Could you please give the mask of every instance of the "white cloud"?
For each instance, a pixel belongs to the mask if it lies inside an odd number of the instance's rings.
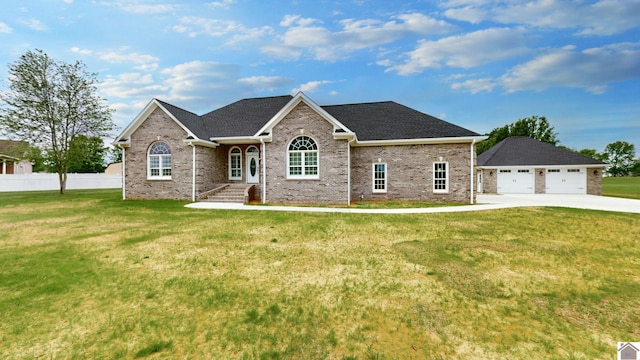
[[[210,5],[214,7],[218,7],[227,8],[234,3],[235,3],[235,0],[224,0],[220,1],[215,1],[210,3]]]
[[[155,81],[151,74],[131,73],[124,73],[119,75],[113,76],[109,75],[101,82],[99,87],[101,92],[107,97],[114,98],[145,98],[149,99],[165,93],[170,89]]]
[[[475,24],[479,23],[486,19],[487,13],[488,12],[483,9],[471,6],[467,6],[465,7],[452,9],[448,9],[443,13],[446,17],[457,20],[466,21],[470,23]]]
[[[640,15],[640,0],[616,0],[580,1],[544,0],[512,0],[508,1],[492,0],[467,0],[446,2],[441,5],[446,8],[444,15],[450,18],[474,23],[478,23],[484,20],[497,22],[505,24],[514,24],[563,29],[578,29],[577,33],[581,35],[609,35],[621,33],[639,26],[638,19]]]
[[[421,72],[428,68],[439,68],[445,65],[450,67],[469,68],[500,60],[510,58],[524,53],[528,51],[523,30],[518,29],[502,28],[493,28],[456,36],[448,37],[435,41],[421,40],[416,49],[408,53],[408,60],[403,64],[388,68],[387,71],[396,71],[403,76]]]
[[[297,15],[286,15],[280,24],[288,29],[273,42],[262,47],[263,52],[278,58],[289,59],[295,59],[306,53],[318,60],[329,61],[335,61],[346,56],[357,50],[368,49],[395,41],[409,35],[427,35],[446,32],[452,30],[453,26],[443,21],[437,20],[420,13],[396,15],[387,21],[371,19],[346,19],[339,22],[341,28],[337,31],[333,31],[323,25],[319,20],[301,17]]]
[[[253,76],[239,79],[238,80],[239,83],[249,85],[257,91],[273,91],[279,88],[291,83],[291,79],[285,77],[275,76]]]
[[[303,27],[311,25],[315,23],[323,23],[320,20],[312,18],[303,18],[299,15],[285,15],[280,23],[280,26],[285,27],[289,27],[294,25]]]
[[[72,47],[71,50],[74,54],[75,53],[82,55],[91,55],[93,52],[91,50],[78,48],[79,47]]]
[[[142,4],[135,2],[128,3],[124,2],[119,2],[115,4],[122,10],[128,12],[140,14],[153,14],[164,13],[174,11],[177,7],[176,5],[166,4],[156,4],[150,5],[146,4]]]
[[[135,69],[146,71],[152,71],[158,68],[158,64],[157,63],[159,59],[151,55],[135,53],[128,53],[112,51],[99,53],[99,58],[105,61],[112,63],[128,63],[135,64]]]
[[[26,20],[21,20],[20,22],[24,25],[33,30],[38,31],[47,31],[48,29],[46,25],[39,20],[37,19],[28,19]]]
[[[320,86],[333,83],[336,81],[322,80],[320,81],[310,81],[304,84],[301,84],[298,88],[294,88],[292,91],[293,95],[299,92],[311,93],[314,92],[318,90]]]
[[[272,29],[267,26],[256,28],[248,28],[234,21],[213,19],[191,16],[185,16],[180,19],[181,24],[173,26],[173,30],[179,33],[185,33],[190,37],[195,37],[199,35],[205,35],[213,37],[221,37],[230,36],[229,44],[259,39],[265,35],[271,33]]]
[[[160,72],[167,77],[163,83],[169,87],[168,95],[168,101],[175,101],[190,109],[209,109],[214,105],[220,106],[253,93],[253,85],[238,81],[241,68],[239,65],[202,61],[193,61],[164,69]]]
[[[491,92],[496,85],[495,80],[490,78],[483,78],[479,79],[471,79],[461,82],[452,83],[451,88],[454,90],[463,90],[471,92],[473,94],[483,91]]]
[[[592,48],[581,51],[577,51],[573,45],[551,51],[523,64],[516,66],[506,73],[500,80],[503,87],[509,92],[525,90],[542,90],[552,87],[570,87],[581,88],[595,94],[604,93],[610,83],[633,79],[640,79],[640,42],[634,43],[619,43],[597,48]]]
[[[6,23],[0,22],[0,33],[4,33],[8,34],[12,32],[12,28],[5,24]]]

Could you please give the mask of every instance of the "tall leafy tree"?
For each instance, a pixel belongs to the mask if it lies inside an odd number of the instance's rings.
[[[603,161],[609,164],[607,171],[613,176],[624,176],[631,172],[635,164],[635,146],[625,141],[617,141],[609,144],[605,148],[603,153],[604,157]]]
[[[84,135],[77,135],[71,143],[69,157],[70,159],[68,171],[71,173],[98,173],[103,171],[105,167],[105,156],[107,149],[104,144],[103,140],[99,137],[88,137]]]
[[[513,123],[494,129],[488,134],[489,138],[477,144],[477,153],[480,154],[506,138],[514,136],[527,136],[556,146],[559,142],[553,126],[548,121],[545,116],[532,116],[530,117],[520,119]]]
[[[86,72],[86,66],[80,61],[71,64],[54,60],[41,50],[26,51],[16,62],[9,65],[10,91],[0,94],[0,128],[4,133],[30,142],[43,150],[58,174],[61,194],[66,190],[67,173],[69,168],[71,145],[78,135],[105,137],[114,126],[110,116],[112,112],[105,103],[97,94],[97,74]]]

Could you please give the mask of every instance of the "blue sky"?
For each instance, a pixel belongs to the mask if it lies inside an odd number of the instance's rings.
[[[593,148],[601,152],[607,144],[621,139],[634,144],[640,154],[640,0],[556,0],[328,1],[230,0],[208,1],[178,0],[28,0],[5,0],[0,17],[0,79],[7,78],[7,66],[28,50],[41,49],[54,58],[65,62],[83,61],[91,72],[98,72],[100,94],[116,112],[113,119],[121,130],[155,97],[200,114],[243,98],[292,94],[301,90],[321,105],[392,100],[481,133],[532,115],[546,116],[559,135],[562,144],[576,149]],[[6,80],[0,83],[0,92],[8,89]]]

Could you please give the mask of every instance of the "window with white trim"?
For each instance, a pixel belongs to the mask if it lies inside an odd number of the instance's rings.
[[[299,136],[292,140],[288,148],[287,162],[288,160],[287,169],[288,167],[287,177],[294,179],[319,179],[319,172],[318,159],[319,155],[317,143],[311,138],[307,136]]]
[[[373,163],[372,166],[373,183],[373,187],[372,191],[375,193],[382,193],[387,192],[387,163]]]
[[[238,180],[242,179],[242,151],[237,147],[233,147],[229,153],[229,180]]]
[[[448,192],[449,179],[448,174],[448,162],[433,162],[433,189],[434,193],[444,193]]]
[[[171,179],[171,150],[168,144],[161,142],[156,142],[149,148],[148,157],[148,179],[153,179],[164,180]]]

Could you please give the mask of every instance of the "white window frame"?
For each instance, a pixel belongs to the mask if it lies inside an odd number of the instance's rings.
[[[228,176],[229,180],[242,180],[242,162],[243,152],[239,147],[235,146],[229,150],[228,157]],[[237,167],[234,167],[233,158],[237,157]],[[238,175],[234,175],[234,170],[235,170]],[[238,152],[234,152],[235,149]]]
[[[449,175],[450,171],[448,162],[433,162],[433,193],[449,193]],[[441,169],[437,169],[440,165],[444,165],[444,179],[438,175],[443,172]],[[439,188],[441,185],[440,181],[444,180],[444,188],[445,189]]]
[[[147,154],[147,180],[172,180],[172,167],[171,148],[169,144],[165,142],[161,141],[156,141],[149,146]],[[169,152],[165,153],[152,154],[152,150],[158,145],[163,144]],[[155,175],[154,176],[153,171],[157,169],[159,174]],[[157,160],[157,167],[155,166],[152,167],[152,163],[155,163]],[[168,169],[168,175],[166,174]]]
[[[312,137],[305,135],[301,135],[292,139],[287,146],[287,156],[286,179],[320,179],[320,156],[318,142]],[[291,146],[299,139],[303,137],[307,138],[314,142],[315,149],[299,150],[291,150]],[[294,165],[297,167],[301,167],[301,174],[291,174],[291,154],[300,154],[300,165]],[[307,164],[307,155],[315,155],[316,162],[315,167],[316,170],[315,174],[307,174],[307,170],[315,166]]]
[[[387,191],[387,163],[372,163],[372,193],[386,193]],[[382,166],[382,177],[377,177],[378,173],[376,167],[378,166]],[[383,187],[378,189],[376,186],[377,185],[376,181],[381,179]]]

